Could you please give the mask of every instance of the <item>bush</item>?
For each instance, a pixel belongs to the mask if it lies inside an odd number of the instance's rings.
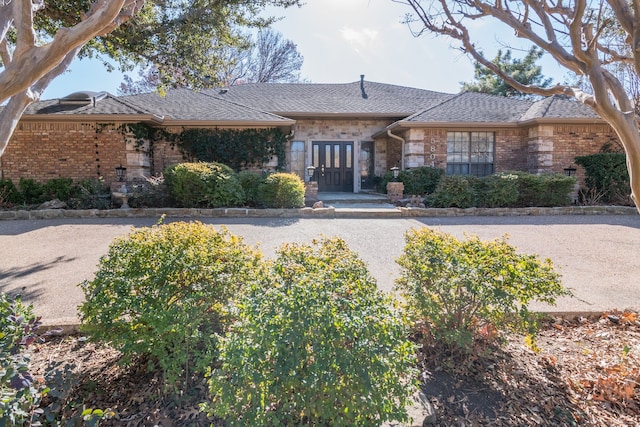
[[[209,411],[227,420],[229,426],[286,426],[303,425],[326,426],[377,426],[387,420],[406,419],[405,407],[416,379],[414,347],[406,339],[407,331],[396,310],[391,307],[391,297],[380,292],[365,265],[340,239],[326,239],[311,245],[284,245],[272,267],[271,277],[261,286],[256,285],[238,305],[239,319],[225,339],[221,351],[221,366],[212,372],[209,382],[213,401]]]
[[[453,175],[443,177],[440,181],[434,193],[427,197],[427,202],[431,207],[444,208],[454,207],[461,208],[467,208],[475,206],[476,196],[473,186],[473,184],[477,178],[468,176]]]
[[[44,202],[44,186],[32,179],[20,178],[19,183],[19,188],[22,195],[26,204],[38,204]]]
[[[631,205],[629,176],[626,164],[626,157],[624,153],[599,153],[591,155],[576,157],[576,163],[584,167],[586,174],[585,183],[587,192],[597,196],[602,203],[613,204]]]
[[[409,195],[423,195],[433,193],[445,172],[441,169],[424,166],[411,169],[400,171],[398,177],[398,181],[403,182],[404,186],[404,194]],[[382,179],[382,186],[385,192],[387,183],[393,180],[393,176],[391,172],[387,172]]]
[[[165,180],[171,196],[181,207],[203,207],[207,208],[240,206],[244,199],[243,191],[235,173],[230,167],[219,163],[182,163],[167,168],[164,173]]]
[[[159,176],[145,177],[142,179],[137,179],[129,183],[127,187],[129,191],[129,195],[128,204],[133,208],[144,208],[165,207],[169,205],[169,197],[167,188],[164,177],[161,173]]]
[[[263,183],[263,179],[262,175],[249,171],[242,171],[238,173],[238,180],[244,192],[246,205],[252,207],[260,207],[262,202],[261,199],[261,186]]]
[[[475,206],[480,207],[491,208],[508,207],[516,205],[519,196],[518,187],[516,181],[518,176],[511,174],[501,173],[479,178],[475,183],[476,202]]]
[[[20,192],[11,179],[0,179],[0,208],[9,207],[13,205],[22,203],[24,202],[24,198]]]
[[[550,260],[540,261],[535,255],[521,255],[504,240],[484,242],[475,237],[461,242],[451,235],[424,228],[406,233],[406,246],[398,261],[403,275],[395,283],[408,303],[408,307],[415,320],[426,324],[427,337],[431,342],[437,340],[452,348],[469,351],[473,340],[494,327],[498,329],[508,328],[529,333],[531,338],[536,329],[535,317],[528,311],[527,306],[533,300],[554,304],[557,297],[569,295],[568,291],[563,288]]]
[[[0,425],[5,426],[31,425],[33,408],[37,407],[45,390],[41,390],[29,371],[29,357],[25,350],[37,339],[33,332],[38,328],[40,319],[33,316],[32,307],[23,305],[19,298],[13,299],[8,298],[5,293],[0,292]]]
[[[107,254],[100,260],[99,269],[94,279],[81,284],[86,300],[80,307],[82,315],[82,327],[91,337],[108,342],[123,353],[126,361],[138,354],[153,356],[165,373],[168,385],[173,385],[180,375],[187,377],[192,372],[204,372],[205,366],[209,366],[216,350],[216,334],[224,330],[227,321],[226,306],[230,298],[238,293],[244,285],[259,274],[260,254],[255,250],[243,244],[240,238],[230,235],[226,230],[216,231],[213,227],[197,222],[190,223],[179,222],[147,228],[137,229],[128,236],[116,239],[111,245]]]
[[[57,199],[66,202],[80,194],[79,187],[75,186],[71,178],[55,178],[46,182],[43,186],[43,197],[47,200]]]
[[[79,181],[77,184],[78,191],[76,196],[67,202],[73,209],[108,209],[111,204],[111,196],[109,190],[105,185],[102,179],[87,179]]]
[[[522,172],[510,172],[509,175],[513,175],[518,178],[514,181],[517,183],[519,196],[515,207],[544,207],[563,206],[571,204],[571,200],[570,195],[575,185],[576,181],[574,177],[570,177],[562,174],[546,174],[538,175]]]
[[[304,206],[305,188],[304,183],[297,174],[289,173],[274,173],[266,177],[263,184],[260,188],[262,204],[268,208],[296,208]]]

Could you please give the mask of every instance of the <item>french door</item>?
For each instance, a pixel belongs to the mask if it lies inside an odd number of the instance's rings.
[[[318,191],[323,192],[353,192],[354,176],[354,146],[353,142],[312,142],[312,163],[316,167],[313,179],[318,182]]]

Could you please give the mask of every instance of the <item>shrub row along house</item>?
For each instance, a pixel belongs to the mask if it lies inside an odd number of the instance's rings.
[[[468,92],[451,94],[365,81],[362,75],[360,81],[344,84],[245,84],[222,89],[195,91],[184,89],[169,90],[165,96],[149,94],[116,97],[106,93],[79,92],[57,100],[42,101],[32,105],[22,119],[0,162],[1,179],[28,178],[43,181],[58,177],[81,179],[103,177],[108,183],[117,180],[115,168],[121,165],[127,168],[127,179],[160,173],[165,167],[186,160],[203,159],[207,152],[214,152],[221,139],[198,139],[197,150],[186,148],[184,132],[207,129],[214,133],[192,133],[191,140],[197,135],[212,135],[216,132],[235,131],[245,135],[245,141],[281,135],[281,148],[263,147],[261,152],[231,166],[264,169],[280,168],[298,174],[308,181],[307,166],[314,165],[319,191],[354,192],[373,188],[376,176],[383,176],[392,166],[404,169],[426,166],[442,168],[449,174],[484,175],[502,171],[519,170],[534,173],[557,172],[574,167],[574,156],[597,153],[603,145],[618,143],[614,131],[587,107],[563,97],[552,97],[536,101],[521,100]],[[246,150],[236,144],[222,147],[223,152],[237,151],[243,156],[260,144]],[[583,172],[578,166],[578,179]]]

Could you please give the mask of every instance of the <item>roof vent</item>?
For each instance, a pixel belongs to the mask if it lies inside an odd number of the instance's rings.
[[[368,96],[365,90],[364,84],[364,80],[365,76],[363,73],[362,75],[360,75],[361,78],[360,83],[360,87],[363,100],[364,99],[368,99]]]
[[[59,104],[66,105],[87,105],[91,104],[95,107],[96,102],[101,100],[107,97],[107,92],[79,91],[70,94],[64,97],[59,99]]]

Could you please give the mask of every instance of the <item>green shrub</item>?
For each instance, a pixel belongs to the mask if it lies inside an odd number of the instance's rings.
[[[451,176],[444,176],[440,181],[434,193],[427,197],[427,201],[430,206],[441,208],[457,207],[458,208],[465,208],[474,207],[476,200],[476,195],[473,186],[473,184],[477,178],[468,176],[453,175]]]
[[[66,202],[73,208],[78,209],[108,209],[111,204],[111,195],[103,180],[101,179],[88,179],[80,180],[77,184],[78,191],[75,197]]]
[[[144,208],[165,207],[170,205],[169,196],[164,177],[161,173],[160,175],[136,180],[129,183],[127,187],[129,192],[128,204],[133,208]]]
[[[562,174],[546,174],[538,175],[522,172],[510,172],[509,175],[514,175],[518,178],[514,181],[517,183],[519,196],[515,206],[520,207],[544,207],[563,206],[571,204],[571,200],[570,196],[576,182],[574,177],[570,177]]]
[[[173,199],[182,207],[203,207],[207,208],[220,207],[231,207],[240,206],[244,199],[243,191],[235,173],[230,167],[219,163],[184,163],[171,166],[164,171],[165,182]]]
[[[245,204],[251,207],[260,207],[262,202],[261,197],[261,186],[263,183],[263,179],[262,175],[249,171],[242,171],[238,173],[238,180],[244,192],[245,198]]]
[[[271,276],[262,286],[256,285],[238,305],[239,319],[225,339],[221,349],[221,366],[212,372],[209,383],[213,400],[209,410],[227,421],[228,426],[292,426],[303,425],[326,426],[377,426],[388,420],[406,418],[405,406],[416,379],[414,347],[407,339],[405,325],[392,305],[391,297],[380,292],[365,265],[340,239],[325,239],[312,245],[286,245],[281,248],[272,268]]]
[[[74,185],[72,178],[55,178],[46,182],[43,186],[43,197],[48,200],[58,199],[65,202],[79,195],[80,191],[78,187]]]
[[[6,207],[10,207],[16,204],[24,203],[24,197],[20,192],[11,179],[0,179],[0,208]]]
[[[29,372],[29,356],[25,349],[35,341],[36,337],[34,333],[38,327],[40,318],[34,317],[31,306],[25,306],[19,298],[13,299],[8,298],[5,293],[0,292],[0,425],[5,426],[31,425],[34,408],[40,403],[42,395],[47,390],[42,390]]]
[[[404,193],[408,195],[421,195],[433,193],[445,172],[441,169],[429,167],[419,167],[400,172],[399,179],[404,185]]]
[[[570,294],[562,286],[550,260],[540,261],[535,255],[523,255],[516,253],[516,249],[504,240],[480,241],[476,236],[461,242],[451,235],[424,228],[406,233],[406,245],[403,253],[397,262],[401,268],[401,277],[395,283],[406,300],[410,311],[416,320],[427,324],[427,338],[439,341],[453,348],[468,351],[474,338],[479,337],[482,328],[512,329],[527,332],[532,336],[536,329],[535,317],[528,311],[527,306],[533,300],[554,304],[557,297]]]
[[[518,176],[505,173],[500,173],[480,178],[476,180],[474,189],[476,194],[476,201],[475,206],[479,207],[494,208],[515,206],[519,197],[518,187],[516,181]]]
[[[305,188],[304,183],[300,177],[293,173],[273,173],[266,177],[263,184],[260,188],[262,204],[268,208],[296,208],[304,206]]]
[[[44,185],[32,179],[20,178],[18,186],[26,204],[36,204],[41,203],[46,200],[44,200]]]
[[[632,204],[630,197],[630,191],[629,176],[626,163],[626,157],[624,153],[599,153],[591,155],[576,157],[575,161],[579,165],[584,166],[586,175],[585,182],[587,192],[591,194],[596,195],[600,202],[610,204],[617,204],[628,205]]]
[[[404,186],[404,194],[409,195],[423,195],[433,193],[445,172],[441,169],[424,166],[411,169],[400,171],[398,175],[398,181],[403,182]],[[393,180],[393,176],[391,172],[387,172],[382,178],[382,188],[386,193],[386,185]]]
[[[230,235],[226,230],[216,231],[213,227],[197,222],[190,223],[179,222],[166,225],[137,229],[128,236],[116,239],[111,245],[107,254],[100,261],[99,269],[94,279],[81,284],[87,301],[80,306],[83,330],[96,339],[111,343],[117,349],[123,352],[126,361],[138,354],[151,355],[163,370],[169,386],[173,385],[180,375],[187,377],[192,372],[204,372],[204,367],[210,365],[216,350],[216,334],[222,331],[227,321],[226,306],[230,298],[235,295],[254,277],[259,275],[260,255],[257,251],[243,244],[240,238]]]

